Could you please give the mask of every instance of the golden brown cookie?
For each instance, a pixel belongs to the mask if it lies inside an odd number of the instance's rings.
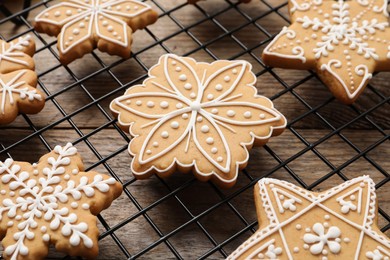
[[[44,94],[40,91],[36,89],[37,83],[37,76],[34,71],[35,65],[32,57],[35,52],[35,43],[28,34],[12,41],[8,43],[4,41],[0,40],[0,124],[5,124],[13,122],[19,113],[32,114],[40,112],[43,108],[45,104]]]
[[[387,0],[353,0],[349,1],[317,0],[289,0],[289,6],[292,23],[290,27],[285,27],[280,33],[263,52],[263,60],[268,65],[276,67],[299,69],[312,69],[316,71],[321,79],[328,87],[335,97],[344,103],[349,104],[353,103],[363,91],[371,78],[374,71],[390,71],[390,29],[387,8]]]
[[[70,143],[63,147],[57,145],[52,152],[43,156],[37,164],[30,164],[26,162],[17,162],[10,159],[0,163],[0,235],[4,250],[3,255],[4,259],[22,260],[32,259],[37,260],[46,258],[50,244],[54,244],[58,251],[74,256],[81,256],[92,259],[98,255],[98,231],[96,217],[102,210],[110,206],[111,202],[122,193],[122,185],[109,176],[92,172],[83,172],[84,166],[76,148]]]
[[[45,10],[36,16],[35,21],[35,30],[46,33],[52,36],[58,36],[58,47],[61,63],[67,64],[84,55],[91,52],[96,47],[101,51],[106,52],[112,55],[118,55],[124,58],[130,58],[132,38],[133,32],[157,21],[158,14],[152,10],[150,6],[137,0],[69,0],[64,1]]]
[[[307,191],[290,183],[274,179],[261,179],[255,187],[255,200],[259,224],[261,228],[228,257],[229,260],[240,259],[319,259],[325,260],[338,259],[360,259],[383,260],[390,258],[390,239],[380,231],[377,225],[378,218],[377,216],[378,208],[374,182],[367,176],[362,176],[343,183],[329,190],[319,193]]]
[[[112,102],[110,108],[118,120],[120,126],[134,137],[129,146],[129,153],[134,156],[132,163],[132,171],[136,178],[143,179],[155,173],[162,177],[168,176],[177,170],[184,172],[192,171],[199,180],[206,181],[210,179],[223,187],[231,187],[236,181],[238,171],[247,165],[249,157],[248,151],[254,146],[264,145],[270,137],[281,134],[287,124],[283,115],[274,108],[271,101],[263,96],[259,96],[255,87],[256,77],[251,71],[252,67],[247,61],[217,61],[210,64],[196,61],[190,58],[185,58],[170,54],[161,57],[158,64],[149,70],[149,77],[142,85],[134,86],[127,90],[125,94]]]

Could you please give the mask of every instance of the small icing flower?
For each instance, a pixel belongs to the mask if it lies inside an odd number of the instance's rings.
[[[373,250],[375,251],[368,251],[366,254],[366,255],[368,259],[377,260],[388,260],[389,258],[390,257],[386,257],[377,249]]]
[[[265,255],[267,258],[268,259],[278,259],[278,256],[282,254],[282,250],[283,251],[281,247],[276,247],[274,246],[276,245],[272,244],[268,246],[267,251],[265,254]],[[260,254],[259,258],[264,259],[264,255],[262,258]]]
[[[329,247],[330,252],[336,254],[340,252],[341,248],[340,243],[335,240],[340,237],[341,233],[340,228],[333,226],[329,227],[328,231],[325,233],[325,227],[320,223],[315,223],[312,228],[312,229],[315,234],[305,234],[303,238],[304,242],[310,244],[314,244],[310,246],[310,252],[315,255],[320,254],[323,250],[326,245]]]

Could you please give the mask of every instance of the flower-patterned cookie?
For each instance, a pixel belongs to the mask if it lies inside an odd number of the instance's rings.
[[[155,22],[158,16],[156,12],[152,10],[150,6],[137,0],[68,0],[62,2],[47,9],[38,14],[35,19],[35,30],[46,33],[52,36],[58,36],[58,47],[61,63],[67,64],[78,58],[90,52],[96,47],[101,51],[106,52],[112,55],[118,55],[124,58],[130,57],[133,32]]]
[[[251,65],[244,61],[217,61],[211,64],[198,62],[190,58],[184,58],[168,54],[161,57],[158,64],[149,70],[149,78],[141,85],[132,87],[122,96],[114,100],[111,104],[111,109],[118,118],[119,124],[125,131],[129,131],[133,138],[129,146],[129,153],[134,156],[132,163],[132,172],[139,179],[145,178],[156,172],[161,177],[168,176],[176,170],[187,172],[192,170],[197,178],[204,181],[211,179],[223,187],[229,187],[235,184],[238,171],[246,166],[249,158],[248,150],[254,145],[259,146],[265,144],[271,136],[278,135],[284,130],[286,123],[284,116],[273,107],[273,103],[269,99],[258,95],[255,87],[256,77],[251,71]]]
[[[7,259],[17,260],[22,259],[44,259],[48,252],[49,245],[54,244],[57,250],[73,256],[82,256],[88,258],[96,257],[98,253],[98,232],[96,215],[109,206],[113,200],[122,193],[122,185],[109,176],[92,172],[83,172],[83,164],[76,148],[68,144],[64,147],[56,146],[52,152],[43,156],[37,164],[30,164],[26,162],[18,162],[8,159],[4,162],[0,162],[0,237],[4,248],[3,257]]]
[[[0,40],[0,124],[8,124],[15,120],[19,112],[27,114],[34,114],[40,112],[43,108],[45,104],[45,99],[43,93],[36,89],[37,83],[37,76],[34,71],[35,65],[32,57],[35,52],[35,44],[29,35],[25,35],[8,43],[4,41]]]
[[[374,182],[367,176],[362,176],[343,183],[329,190],[319,193],[311,192],[284,181],[266,178],[259,181],[255,188],[255,201],[259,220],[259,224],[261,228],[228,257],[228,260],[239,259],[363,259],[381,260],[390,258],[390,239],[380,231],[377,225],[377,216],[378,208]]]
[[[283,29],[263,52],[263,59],[266,64],[277,67],[297,69],[311,69],[316,70],[319,76],[328,87],[336,98],[347,104],[353,103],[362,92],[372,77],[373,71],[388,71],[390,64],[390,29],[387,8],[387,0],[353,0],[349,1],[337,0],[290,0],[289,3],[292,25]]]

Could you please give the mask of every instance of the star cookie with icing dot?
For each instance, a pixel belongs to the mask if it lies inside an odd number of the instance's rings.
[[[35,43],[29,34],[18,38],[10,42],[6,42],[0,39],[0,124],[8,124],[15,120],[19,113],[31,114],[35,114],[41,111],[45,104],[44,94],[36,88],[37,84],[37,74],[33,71],[36,66],[32,57],[35,52]]]
[[[83,172],[84,166],[76,148],[69,143],[64,147],[56,146],[53,151],[43,156],[38,163],[32,165],[26,162],[18,162],[11,159],[0,162],[0,236],[4,250],[3,255],[4,259],[20,260],[25,259],[45,259],[48,253],[49,245],[53,244],[58,251],[74,256],[81,256],[89,259],[94,258],[98,255],[98,240],[97,215],[104,209],[110,206],[111,202],[122,193],[122,185],[109,176],[93,172]]]
[[[145,28],[146,26],[154,23],[157,19],[157,13],[151,9],[149,5],[136,0],[68,0],[62,2],[47,9],[38,14],[35,19],[35,30],[46,33],[52,36],[58,36],[58,48],[61,63],[67,64],[84,55],[91,52],[96,47],[101,51],[106,52],[112,55],[118,55],[124,58],[129,58],[131,51],[132,35],[136,30]]]
[[[377,218],[378,208],[374,182],[367,176],[362,176],[343,183],[329,190],[319,193],[308,191],[285,181],[265,178],[259,181],[255,188],[255,199],[260,229],[227,258],[230,260],[237,259],[320,259],[324,260],[339,259],[351,259],[384,260],[390,258],[390,239],[380,231],[377,225],[378,217]]]
[[[170,54],[161,56],[158,64],[149,70],[149,78],[144,81],[142,85],[135,86],[128,89],[124,95],[119,97],[112,102],[110,108],[118,119],[119,125],[134,137],[129,146],[129,153],[134,156],[131,167],[133,173],[138,179],[146,178],[155,173],[162,177],[166,177],[177,170],[184,172],[192,171],[198,179],[204,181],[211,180],[224,187],[231,187],[235,183],[239,169],[243,168],[247,165],[249,157],[248,151],[254,146],[264,145],[270,137],[281,134],[287,124],[283,115],[275,109],[272,102],[263,96],[259,96],[255,87],[256,78],[249,63],[245,61],[217,61],[211,64],[198,62],[190,58],[185,58]]]
[[[290,27],[285,27],[266,48],[263,53],[263,60],[269,66],[296,69],[312,69],[316,71],[321,79],[328,87],[335,97],[344,103],[349,104],[353,103],[364,90],[375,71],[389,71],[390,65],[390,35],[389,16],[387,12],[387,0],[356,0],[346,1],[340,0],[336,1],[330,0],[289,0],[289,7],[292,23]]]

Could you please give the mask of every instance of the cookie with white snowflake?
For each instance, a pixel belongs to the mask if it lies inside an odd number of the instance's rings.
[[[363,91],[375,71],[388,71],[390,64],[390,29],[387,8],[387,0],[353,0],[349,1],[337,0],[289,0],[289,8],[292,22],[291,26],[284,28],[263,52],[263,60],[268,65],[277,67],[297,69],[312,69],[316,71],[321,79],[328,87],[336,98],[347,104],[353,103]]]
[[[255,188],[255,199],[260,229],[229,256],[227,260],[240,259],[345,259],[363,259],[382,260],[390,258],[390,239],[383,234],[377,226],[378,218],[377,214],[378,210],[377,199],[375,191],[375,183],[367,176],[362,176],[343,183],[333,188],[320,193],[308,191],[285,181],[265,178],[259,181]]]
[[[53,244],[58,251],[74,256],[81,256],[87,258],[95,258],[98,254],[98,232],[96,215],[109,206],[122,192],[122,185],[109,176],[93,172],[85,172],[81,158],[75,147],[69,143],[64,147],[56,146],[52,152],[43,156],[38,163],[32,165],[26,162],[19,162],[8,159],[4,162],[0,162],[0,236],[4,250],[2,255],[6,259],[43,259],[47,256],[49,245]]]
[[[192,171],[198,179],[204,181],[211,180],[224,187],[230,187],[235,183],[239,169],[243,168],[247,165],[249,157],[248,151],[254,146],[260,146],[266,143],[270,137],[281,134],[287,124],[283,115],[275,109],[272,102],[263,96],[259,96],[255,87],[256,78],[249,63],[245,61],[217,61],[210,64],[196,61],[191,58],[185,58],[170,54],[161,56],[158,64],[149,70],[149,78],[144,81],[142,85],[132,87],[111,103],[110,108],[118,119],[119,125],[134,137],[129,146],[129,153],[134,156],[132,163],[132,172],[139,179],[145,178],[155,173],[162,177],[168,176],[176,170],[184,172]]]
[[[96,47],[101,51],[120,56],[124,58],[129,58],[131,51],[132,35],[136,30],[141,29],[155,22],[158,16],[156,12],[152,10],[150,6],[137,0],[67,0],[53,6],[43,11],[35,17],[35,30],[46,33],[51,36],[58,36],[58,42],[57,46],[59,51],[60,60],[63,64],[67,64],[84,55],[91,52]]]
[[[0,40],[0,73],[5,74],[3,73],[8,73],[14,71],[24,69],[35,70],[35,65],[34,61],[32,57],[35,52],[35,43],[29,34],[18,38],[12,41],[8,42]]]

